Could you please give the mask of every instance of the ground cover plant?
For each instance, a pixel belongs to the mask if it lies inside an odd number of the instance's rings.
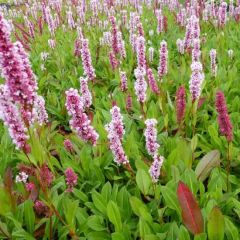
[[[0,16],[0,233],[0,239],[51,239],[128,240],[132,239],[155,240],[185,239],[234,240],[239,239],[240,221],[240,204],[239,200],[240,186],[240,152],[239,148],[240,134],[240,97],[240,53],[239,49],[240,29],[240,1],[221,1],[135,0],[76,0],[68,1],[58,0],[26,1],[17,0],[1,5]]]

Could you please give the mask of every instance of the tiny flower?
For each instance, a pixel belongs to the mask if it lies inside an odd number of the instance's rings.
[[[21,182],[26,183],[28,178],[28,175],[24,172],[20,172],[16,177],[16,183],[20,183]]]
[[[217,75],[217,68],[216,59],[217,53],[215,49],[211,49],[209,55],[210,55],[211,65],[211,70],[212,76],[216,77]]]
[[[73,147],[72,143],[69,139],[65,139],[64,142],[64,146],[65,148],[68,152],[72,152],[74,150]]]
[[[56,43],[54,39],[49,39],[48,42],[49,47],[52,49],[54,49],[56,47]]]
[[[42,215],[46,215],[48,211],[48,207],[41,201],[40,200],[36,200],[34,204],[34,209],[36,213],[40,216]]]
[[[149,47],[148,51],[149,53],[149,62],[152,63],[154,58],[154,48],[153,47]]]
[[[228,56],[231,60],[233,57],[233,51],[234,50],[230,49],[228,51]]]
[[[30,183],[26,183],[25,186],[27,191],[30,192],[35,188],[35,184],[31,182]]]
[[[65,177],[67,186],[67,190],[65,191],[69,192],[72,192],[74,187],[77,185],[78,176],[75,173],[72,169],[73,168],[67,168],[65,172]]]

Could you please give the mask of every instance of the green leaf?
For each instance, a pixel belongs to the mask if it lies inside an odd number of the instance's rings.
[[[196,134],[191,140],[191,148],[192,152],[194,152],[197,146],[198,142],[198,137]]]
[[[93,191],[92,194],[92,199],[95,206],[99,211],[105,215],[106,215],[106,210],[107,212],[106,207],[107,203],[103,196],[97,192],[95,191]]]
[[[138,186],[141,192],[145,195],[146,195],[150,192],[149,191],[151,184],[151,180],[149,174],[146,173],[143,169],[139,169],[137,172],[136,177],[137,186]]]
[[[151,234],[152,232],[150,227],[148,223],[142,218],[140,218],[139,223],[139,232],[142,239],[145,239],[145,235]]]
[[[228,240],[234,240],[239,239],[239,235],[237,227],[233,224],[229,218],[225,216],[224,218],[225,226],[225,233],[227,237]]]
[[[187,229],[182,225],[181,226],[179,231],[178,238],[180,240],[190,240],[190,236]]]
[[[194,236],[194,240],[207,240],[207,234],[206,233],[202,233]]]
[[[106,232],[90,232],[87,236],[87,240],[109,240],[111,239],[108,233]]]
[[[166,186],[162,186],[161,188],[161,192],[165,201],[166,205],[171,209],[175,210],[178,214],[180,218],[181,216],[181,211],[178,201],[176,193],[171,190],[173,189],[170,189],[170,188]]]
[[[87,223],[88,227],[96,231],[102,231],[106,229],[106,228],[107,227],[103,226],[103,222],[104,222],[102,217],[95,215],[91,216],[90,216],[87,221]]]
[[[34,229],[35,220],[35,216],[33,208],[33,202],[30,200],[28,200],[23,203],[24,205],[24,218],[27,228],[28,232],[33,233]]]
[[[200,181],[204,181],[209,175],[211,171],[214,167],[219,166],[220,162],[220,152],[217,150],[213,150],[205,155],[199,162],[195,170],[196,175],[197,177]]]
[[[211,212],[209,216],[207,228],[208,228],[208,236],[209,240],[223,240],[224,238],[224,218],[219,208],[215,207],[214,207]]]
[[[112,240],[126,240],[126,239],[123,233],[115,232],[116,233],[112,233],[112,234],[111,237],[112,235]]]
[[[150,223],[152,223],[152,217],[147,207],[141,200],[136,197],[132,196],[130,199],[130,203],[133,211],[137,216],[141,217],[146,221]]]
[[[65,217],[68,224],[73,228],[75,228],[75,224],[77,208],[78,208],[79,202],[78,200],[73,201],[67,198],[65,198],[64,201],[64,207],[63,205]]]
[[[107,206],[107,215],[109,219],[113,224],[115,227],[115,231],[118,232],[122,231],[122,224],[120,212],[118,207],[115,202],[111,201],[110,201]]]

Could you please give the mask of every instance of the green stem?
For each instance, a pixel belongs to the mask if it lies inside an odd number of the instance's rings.
[[[230,161],[231,163],[230,154],[230,142],[228,142],[227,158],[227,193],[229,190],[229,182],[230,168]]]

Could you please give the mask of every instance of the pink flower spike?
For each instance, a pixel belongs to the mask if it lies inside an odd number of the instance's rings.
[[[149,170],[150,175],[152,179],[153,184],[154,183],[157,183],[159,178],[162,165],[164,161],[164,157],[160,156],[157,156],[157,155],[153,157],[154,160]]]
[[[88,87],[88,79],[86,78],[80,77],[80,87],[81,99],[84,109],[85,109],[89,108],[92,104],[92,96],[90,91]]]
[[[78,135],[82,140],[87,142],[88,141],[92,143],[90,144],[96,145],[98,137],[100,136],[98,134],[95,130],[90,124],[91,123],[86,114],[85,112],[84,114],[83,104],[82,100],[76,89],[71,88],[67,91],[66,92],[66,103],[65,105],[67,109],[68,113],[71,118],[70,123],[71,128],[76,131]]]
[[[216,103],[215,103],[218,114],[218,121],[220,129],[221,134],[225,136],[228,142],[231,142],[233,139],[233,133],[232,129],[233,129],[231,121],[228,112],[225,97],[223,92],[219,91],[218,91],[216,95]]]
[[[136,79],[134,86],[134,87],[138,102],[140,102],[142,105],[146,100],[146,98],[147,84],[145,80],[145,78],[146,72],[144,68],[136,68],[134,72]]]
[[[112,151],[114,157],[114,161],[119,165],[124,164],[128,164],[129,162],[127,157],[125,154],[122,144],[123,134],[124,136],[125,130],[124,132],[123,118],[120,112],[120,108],[114,105],[110,111],[112,118],[111,122],[105,126],[105,128],[108,134],[107,136],[109,141],[111,151]]]
[[[156,94],[159,94],[160,92],[156,81],[153,73],[151,68],[148,68],[147,70],[147,74],[148,82],[152,92]]]
[[[71,153],[71,151],[72,153],[74,149],[72,143],[69,139],[65,139],[64,142],[64,146],[67,151]]]
[[[126,72],[122,71],[120,71],[120,80],[121,84],[120,82],[121,87],[121,91],[124,92],[126,92],[128,89],[127,81],[127,77]]]
[[[72,192],[74,187],[77,185],[78,176],[77,175],[72,169],[73,168],[67,168],[65,172],[66,183],[67,185],[67,190],[65,191],[70,192]]]
[[[177,120],[178,124],[180,125],[183,119],[185,114],[186,104],[186,94],[184,86],[182,86],[178,88],[176,95],[176,104]]]
[[[84,70],[84,74],[88,77],[88,79],[92,81],[96,77],[95,70],[92,65],[92,60],[89,48],[89,43],[88,39],[82,39],[81,54],[82,62]]]
[[[157,128],[156,130],[157,120],[155,119],[148,119],[145,121],[146,127],[146,131],[145,129],[144,134],[146,141],[146,148],[148,152],[149,155],[153,156],[157,155],[158,151],[158,150],[160,146],[157,142]]]
[[[163,40],[160,45],[160,49],[159,51],[160,57],[158,71],[159,78],[161,79],[167,74],[168,70],[168,55],[167,42]]]

